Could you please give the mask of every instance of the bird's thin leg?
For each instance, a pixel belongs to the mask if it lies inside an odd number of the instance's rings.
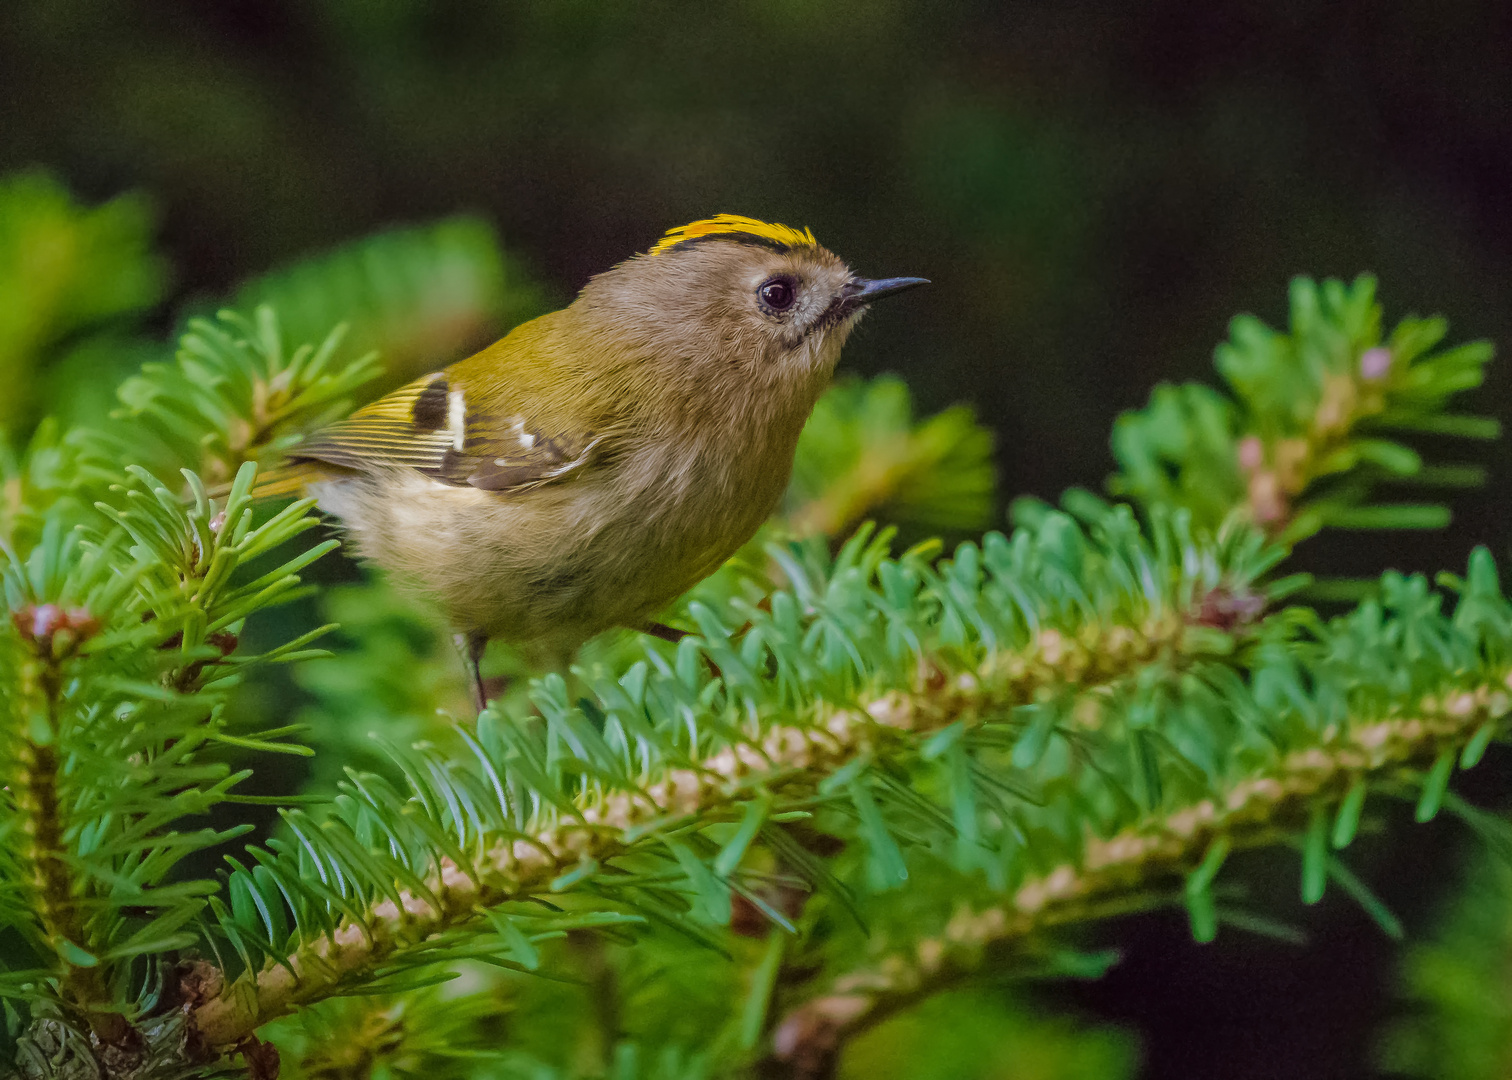
[[[462,652],[469,669],[476,708],[481,712],[487,708],[488,700],[481,669],[481,661],[489,639],[481,632],[475,632],[455,634],[455,639],[458,649]]]
[[[684,639],[690,636],[692,632],[674,628],[658,622],[650,622],[641,627],[642,632],[659,639],[674,644],[678,644]],[[706,652],[703,658],[705,665],[712,676],[719,678],[723,677],[722,671],[712,658]]]

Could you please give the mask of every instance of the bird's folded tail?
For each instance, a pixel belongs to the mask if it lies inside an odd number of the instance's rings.
[[[259,473],[251,492],[252,499],[257,502],[290,497],[304,497],[307,484],[330,475],[330,468],[314,461],[301,461],[281,466]],[[231,490],[231,484],[221,484],[207,493],[213,498],[224,499]]]

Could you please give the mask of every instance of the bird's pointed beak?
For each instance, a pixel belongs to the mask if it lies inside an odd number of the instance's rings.
[[[916,277],[896,277],[884,279],[870,279],[854,278],[843,287],[842,295],[851,305],[860,306],[931,282],[927,279]]]

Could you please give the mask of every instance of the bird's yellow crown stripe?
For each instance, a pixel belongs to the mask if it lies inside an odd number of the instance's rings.
[[[683,243],[701,238],[728,235],[734,237],[744,236],[785,247],[813,246],[818,243],[809,229],[795,229],[785,225],[762,222],[752,218],[730,214],[721,214],[671,229],[647,254],[660,255]]]

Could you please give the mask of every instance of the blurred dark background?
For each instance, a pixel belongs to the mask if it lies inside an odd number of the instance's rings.
[[[0,8],[0,171],[42,164],[91,202],[134,188],[154,200],[176,290],[159,319],[289,259],[392,224],[478,211],[558,300],[671,225],[727,210],[806,226],[865,273],[929,275],[935,286],[875,315],[846,354],[852,371],[902,373],[925,411],[968,400],[997,433],[1003,492],[1053,497],[1069,484],[1097,486],[1110,467],[1106,435],[1117,412],[1141,403],[1155,381],[1210,377],[1210,351],[1238,310],[1281,320],[1289,276],[1379,274],[1387,311],[1448,314],[1455,339],[1511,340],[1512,6],[1495,0],[1059,3],[881,0],[605,4],[588,0],[214,0],[210,3],[7,0]],[[1369,1076],[1373,1032],[1393,1008],[1393,946],[1348,904],[1307,914],[1311,943],[1297,948],[1226,934],[1212,947],[1193,946],[1179,917],[1151,917],[1118,928],[1126,962],[1101,984],[1055,989],[1056,999],[1142,1030],[1149,1078]],[[1474,542],[1507,552],[1508,453],[1495,448],[1489,488],[1460,497],[1449,533],[1320,537],[1298,554],[1303,567],[1342,574],[1458,567]],[[1428,921],[1467,841],[1448,825],[1403,832],[1370,875],[1414,932]],[[1501,372],[1473,404],[1506,419],[1512,383]],[[1475,776],[1495,804],[1508,774]]]

